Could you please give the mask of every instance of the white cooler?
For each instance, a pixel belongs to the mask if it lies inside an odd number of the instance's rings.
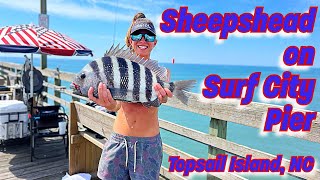
[[[0,103],[0,140],[6,140],[11,139],[22,138],[29,135],[28,122],[27,106],[21,101],[13,100],[1,100]]]

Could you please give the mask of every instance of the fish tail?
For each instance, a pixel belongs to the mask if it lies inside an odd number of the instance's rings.
[[[168,89],[172,92],[174,96],[178,98],[182,103],[187,104],[189,96],[188,97],[187,91],[191,91],[189,90],[194,87],[196,83],[196,80],[183,80],[179,81],[171,82],[167,85],[169,86]]]

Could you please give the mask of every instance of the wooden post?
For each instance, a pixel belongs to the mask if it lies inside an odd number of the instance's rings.
[[[57,68],[57,74],[54,79],[54,84],[57,86],[61,86],[61,82],[59,68]],[[54,90],[54,95],[59,98],[61,98],[61,94],[60,90]],[[61,104],[55,101],[54,103],[55,105],[59,105]]]
[[[81,113],[84,113],[79,111],[77,111],[75,106],[76,102],[71,102],[70,105],[70,119],[68,128],[70,141],[69,142],[69,174],[71,175],[76,173],[83,172],[89,173],[94,176],[98,168],[99,161],[102,151],[102,149],[98,146],[97,145],[81,136],[78,131],[78,113],[81,118]]]
[[[18,84],[18,80],[19,80],[17,76],[18,74],[18,70],[15,68],[13,68],[13,71],[15,76],[14,81],[14,85],[17,84]]]
[[[10,79],[10,85],[14,86],[16,81],[16,78],[18,77],[14,76],[15,74],[15,68],[10,68],[10,71],[13,72]]]
[[[227,121],[219,120],[220,119],[211,118],[210,123],[209,130],[209,134],[213,136],[216,136],[221,138],[226,139],[227,131]],[[221,154],[225,154],[225,151],[222,150],[211,146],[208,146],[208,158],[214,158],[216,155]],[[216,180],[220,178],[218,178],[208,174],[207,179],[210,180]]]
[[[40,0],[40,13],[43,14],[47,14],[47,4],[46,0]],[[47,67],[47,55],[41,54],[40,68],[42,69],[46,69]],[[48,88],[46,87],[45,86],[43,91],[45,92],[48,92]],[[47,82],[48,82],[48,77],[44,77],[44,81]],[[45,100],[43,101],[47,103],[49,101]]]
[[[86,165],[85,152],[86,148],[86,144],[83,137],[78,135],[78,127],[77,123],[78,119],[77,113],[74,102],[70,102],[70,118],[68,126],[68,130],[69,134],[68,133],[69,139],[69,174],[72,175],[79,172],[85,172]]]
[[[46,0],[41,0],[40,3],[40,10],[41,14],[47,14],[47,5]]]
[[[61,94],[60,90],[54,90],[54,95],[59,98],[61,98]],[[54,78],[55,85],[57,86],[61,86],[61,80],[56,78]],[[59,105],[61,104],[55,101],[54,102],[55,105]]]
[[[17,69],[16,70],[16,74],[18,75],[19,73],[20,77],[17,77],[17,84],[19,84],[19,86],[22,82],[21,83],[22,79],[21,73],[22,75],[21,70]]]

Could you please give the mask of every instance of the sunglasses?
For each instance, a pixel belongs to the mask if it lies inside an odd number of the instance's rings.
[[[145,40],[147,42],[154,42],[156,38],[156,36],[152,35],[145,34],[139,33],[141,34],[132,34],[131,36],[131,40],[134,41],[140,41],[142,38],[143,36]]]

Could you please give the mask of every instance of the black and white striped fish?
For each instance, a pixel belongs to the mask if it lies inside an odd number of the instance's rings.
[[[167,83],[166,81],[167,77],[167,69],[159,66],[156,60],[144,59],[130,52],[130,49],[119,48],[119,44],[116,48],[113,47],[101,58],[91,62],[85,66],[75,78],[71,85],[74,93],[83,96],[87,96],[90,87],[94,87],[94,96],[98,98],[98,83],[103,82],[111,92],[113,99],[123,101],[137,103],[141,103],[147,107],[153,106],[156,107],[160,106],[156,91],[154,90],[154,86],[157,82],[163,87],[168,88],[173,94],[176,97],[181,101],[186,104],[188,100],[188,97],[186,91],[193,87],[196,81],[192,80],[179,81]]]

